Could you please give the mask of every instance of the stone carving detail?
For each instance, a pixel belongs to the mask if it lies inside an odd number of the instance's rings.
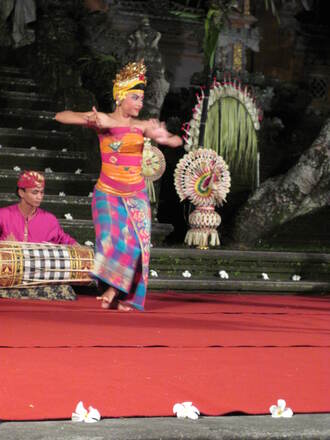
[[[35,0],[22,0],[18,1],[12,0],[1,0],[0,5],[0,45],[7,46],[13,46],[16,48],[31,44],[35,41],[35,34],[33,29],[28,28],[28,25],[36,21],[36,5]]]
[[[146,91],[145,104],[146,110],[150,116],[158,117],[165,97],[169,90],[169,84],[165,77],[165,69],[160,51],[158,45],[161,35],[158,31],[152,28],[148,17],[144,17],[141,21],[139,28],[129,36],[128,40],[129,46],[129,53],[127,58],[137,60],[144,59],[147,69],[148,86]]]

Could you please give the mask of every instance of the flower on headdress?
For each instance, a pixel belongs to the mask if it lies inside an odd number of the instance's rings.
[[[182,276],[186,278],[190,278],[192,276],[190,272],[187,270],[185,270],[182,274]]]
[[[180,403],[176,403],[173,407],[173,413],[177,415],[177,418],[188,418],[194,420],[198,419],[198,417],[200,414],[198,408],[192,405],[192,402],[184,402]]]
[[[299,275],[294,274],[291,278],[293,281],[300,281],[301,280],[301,276]]]
[[[267,273],[262,273],[261,275],[264,280],[269,280],[269,277]]]
[[[153,277],[158,277],[158,274],[156,270],[152,270],[151,268],[150,273],[150,275]]]
[[[65,215],[64,213],[64,217],[68,220],[73,220],[73,218],[71,214],[70,213],[66,213]]]
[[[77,405],[75,410],[76,411],[72,413],[72,421],[74,422],[78,422],[93,423],[98,422],[101,418],[99,411],[91,406],[88,407],[88,410],[85,409],[81,400]]]
[[[272,405],[269,409],[272,417],[277,418],[282,417],[287,418],[292,417],[293,413],[292,409],[286,407],[286,401],[282,399],[278,399],[277,404],[278,405]]]
[[[225,270],[222,270],[218,272],[219,276],[223,279],[229,279],[229,275],[228,274]]]
[[[19,166],[15,166],[13,169],[13,170],[18,172],[22,170],[21,169]]]

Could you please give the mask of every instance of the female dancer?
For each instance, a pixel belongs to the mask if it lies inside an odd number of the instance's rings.
[[[96,248],[93,275],[105,289],[103,295],[98,297],[103,308],[114,308],[124,311],[135,309],[143,310],[147,288],[149,265],[151,216],[149,202],[143,177],[141,173],[142,154],[145,136],[170,147],[180,147],[183,139],[168,132],[165,125],[156,120],[141,120],[137,118],[143,106],[144,90],[146,83],[145,73],[146,69],[142,61],[135,63],[130,63],[117,74],[114,82],[113,95],[116,102],[116,107],[113,113],[107,114],[99,112],[94,108],[91,112],[80,112],[64,111],[56,114],[55,119],[60,123],[83,125],[97,129],[99,139],[102,162],[102,166],[99,178],[95,186],[92,202],[92,213],[96,237]]]

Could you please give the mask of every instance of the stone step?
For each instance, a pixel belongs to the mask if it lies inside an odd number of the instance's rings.
[[[203,250],[188,248],[161,248],[152,250],[153,260],[152,269],[156,270],[159,276],[167,279],[171,277],[178,278],[182,276],[182,272],[186,270],[190,272],[192,280],[204,278],[216,280],[220,279],[219,271],[224,271],[228,274],[229,280],[263,281],[262,273],[267,273],[270,282],[279,281],[290,281],[293,275],[299,275],[301,280],[320,281],[330,281],[330,254],[319,253],[285,252],[243,251],[217,249]]]
[[[328,293],[330,288],[330,282],[321,282],[301,281],[297,282],[291,281],[260,281],[232,280],[204,279],[199,278],[194,280],[189,279],[177,278],[166,279],[164,278],[151,278],[147,287],[151,290],[158,290],[185,291],[189,292],[194,291],[213,292],[217,293],[222,292],[245,292],[253,293],[257,292],[261,294],[273,292],[274,293],[292,294],[313,293]]]
[[[55,171],[74,172],[79,168],[83,170],[86,166],[87,156],[85,152],[67,152],[50,150],[30,149],[9,147],[11,148],[0,148],[0,163],[8,169],[14,169],[15,166],[19,166],[22,169],[28,168],[29,169],[45,170],[46,168],[50,168]]]
[[[41,208],[42,208],[55,214],[58,219],[64,219],[66,214],[70,214],[75,220],[78,219],[91,220],[91,197],[83,196],[70,196],[50,195],[46,194],[44,198]],[[0,192],[0,206],[5,206],[9,204],[17,203],[18,197],[14,194],[7,193],[1,194]]]
[[[92,220],[74,219],[75,220],[59,219],[59,221],[64,230],[71,235],[76,238],[77,241],[82,244],[88,241],[95,243],[95,237],[94,226]],[[159,245],[163,242],[165,237],[172,232],[174,226],[167,224],[161,224],[153,221],[152,226],[151,242],[155,245]]]
[[[98,175],[85,173],[79,174],[60,172],[62,173],[46,173],[46,177],[47,193],[56,195],[60,192],[63,192],[69,195],[88,196],[93,190]],[[3,193],[16,193],[16,188],[17,180],[20,172],[7,169],[0,169],[0,188]],[[39,172],[44,170],[35,170]]]
[[[32,127],[34,129],[49,130],[58,129],[58,123],[53,119],[54,115],[54,112],[41,110],[27,110],[23,108],[0,108],[0,117],[1,123],[4,127],[9,128],[25,127],[28,129]]]
[[[21,68],[14,66],[0,65],[0,77],[6,77],[10,76],[11,77],[24,78],[31,79],[30,77],[30,73],[27,69]]]
[[[7,76],[2,76],[1,74],[0,79],[0,90],[12,91],[25,92],[27,93],[32,92],[36,92],[37,86],[34,80],[33,80],[29,78],[23,78]]]
[[[44,149],[54,149],[61,150],[64,148],[73,149],[74,143],[72,136],[69,133],[61,131],[56,131],[56,129],[50,131],[46,130],[37,130],[21,127],[11,128],[0,127],[0,143],[2,147],[31,148],[32,145]]]
[[[37,110],[52,110],[56,109],[56,102],[52,98],[47,95],[42,94],[33,92],[6,91],[5,91],[0,91],[0,108],[13,107],[30,109]]]

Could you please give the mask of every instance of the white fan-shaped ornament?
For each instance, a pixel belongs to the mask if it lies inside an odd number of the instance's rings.
[[[188,245],[195,245],[200,247],[215,246],[220,244],[217,228],[221,222],[221,217],[214,209],[215,205],[220,205],[226,200],[226,196],[229,192],[231,183],[230,174],[226,162],[213,150],[200,148],[185,155],[179,162],[176,168],[174,177],[176,190],[182,202],[186,197],[196,206],[196,210],[192,212],[189,217],[189,223],[191,227],[186,236],[185,241]]]

